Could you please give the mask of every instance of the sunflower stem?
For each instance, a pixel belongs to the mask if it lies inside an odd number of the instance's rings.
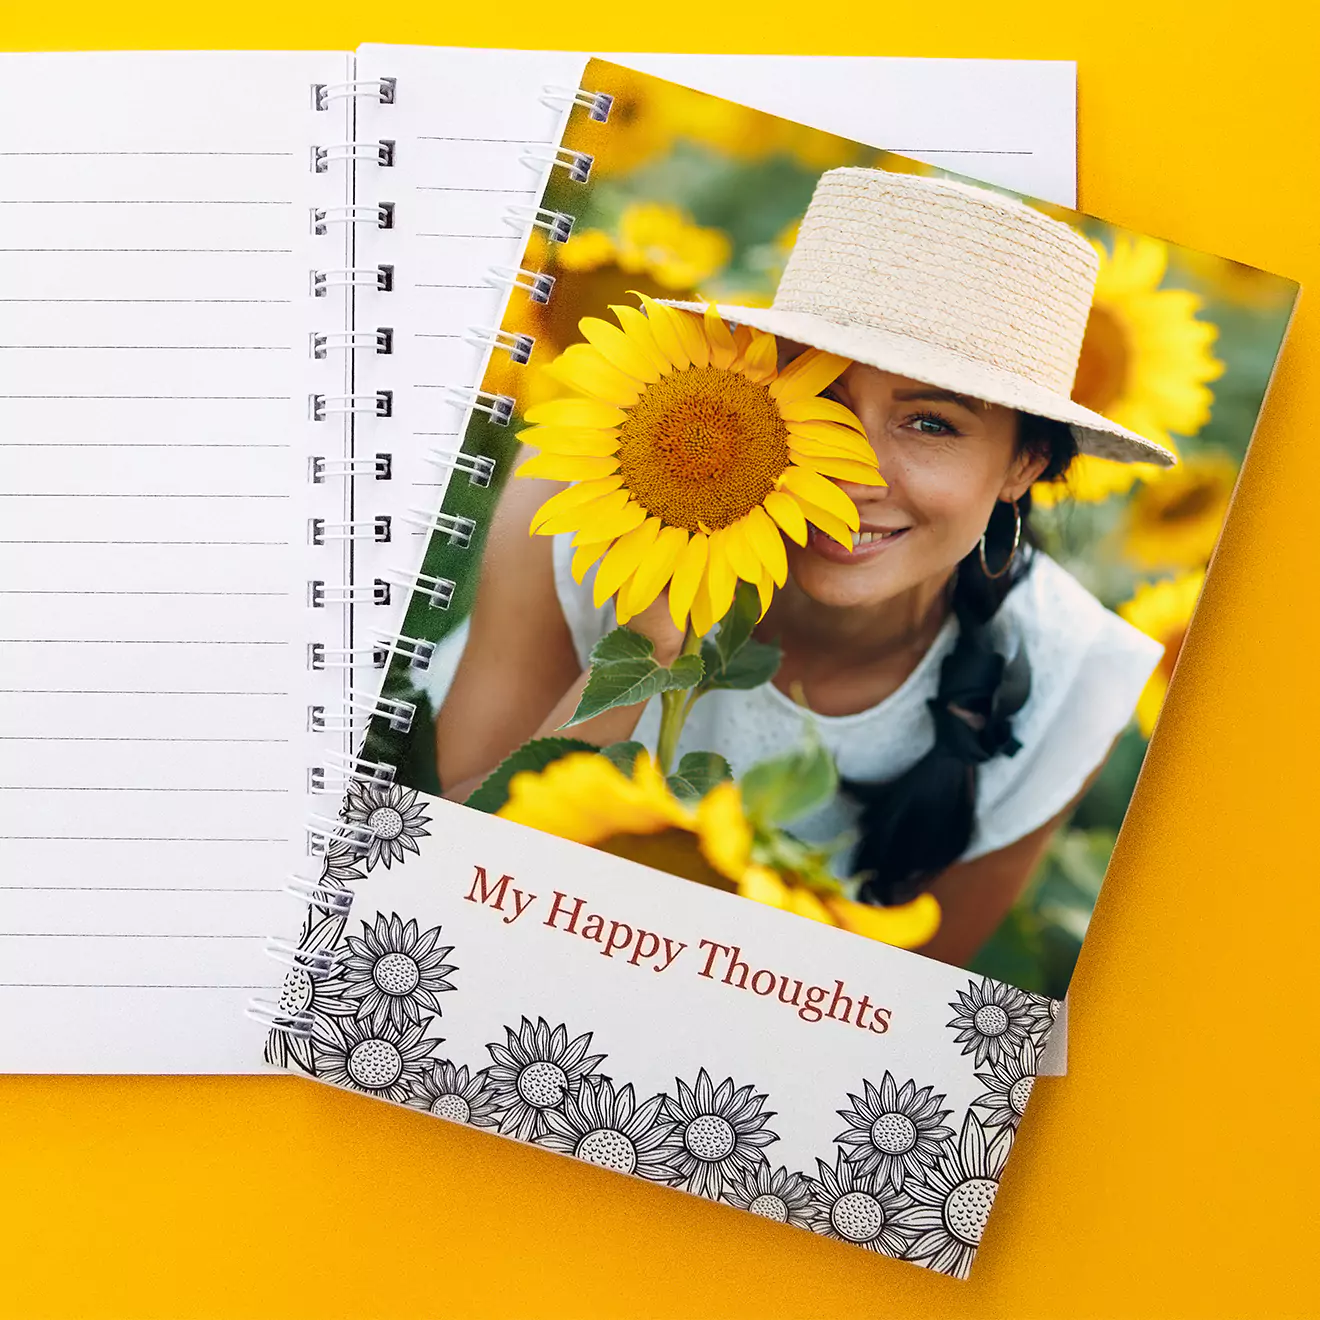
[[[662,774],[668,776],[672,767],[683,728],[691,707],[688,693],[680,689],[661,693],[661,717],[656,750],[656,759]],[[679,653],[680,657],[700,653],[701,638],[697,636],[689,623]]]

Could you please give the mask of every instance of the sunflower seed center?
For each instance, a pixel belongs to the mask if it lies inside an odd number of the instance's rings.
[[[949,1232],[962,1243],[974,1247],[979,1246],[997,1189],[996,1181],[984,1178],[973,1178],[964,1181],[954,1188],[945,1201],[944,1220]]]

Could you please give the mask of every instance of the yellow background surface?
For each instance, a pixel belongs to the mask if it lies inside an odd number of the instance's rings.
[[[960,1283],[555,1156],[294,1079],[0,1078],[0,1314],[16,1317],[446,1317],[719,1317],[723,1320],[793,1318],[1320,1316],[1315,1234],[1320,1167],[1317,1080],[1318,780],[1320,303],[1304,294],[1197,620],[1073,983],[1070,1077],[1040,1082],[970,1282]],[[1082,208],[1135,228],[1320,285],[1314,16],[1298,7],[1219,0],[1126,0],[813,6],[749,0],[497,5],[230,0],[221,5],[1,4],[0,42],[9,48],[352,47],[362,40],[447,44],[1078,59]]]

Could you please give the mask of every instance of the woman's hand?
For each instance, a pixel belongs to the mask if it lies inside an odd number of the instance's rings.
[[[670,614],[667,590],[665,590],[653,603],[640,613],[632,617],[624,627],[652,641],[657,662],[668,667],[678,658],[684,639],[684,632],[674,625]]]

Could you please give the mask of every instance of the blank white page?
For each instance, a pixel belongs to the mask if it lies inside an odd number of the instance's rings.
[[[308,607],[308,391],[327,389],[324,363],[311,360],[309,269],[343,264],[343,229],[334,231],[335,260],[311,233],[310,207],[344,201],[344,170],[312,171],[311,145],[346,136],[346,103],[315,114],[310,86],[352,77],[346,55],[182,53],[0,56],[0,1070],[42,1072],[225,1072],[257,1067],[261,1030],[242,1016],[248,996],[279,981],[280,968],[263,955],[262,935],[289,924],[281,883],[302,854],[306,739]]]

